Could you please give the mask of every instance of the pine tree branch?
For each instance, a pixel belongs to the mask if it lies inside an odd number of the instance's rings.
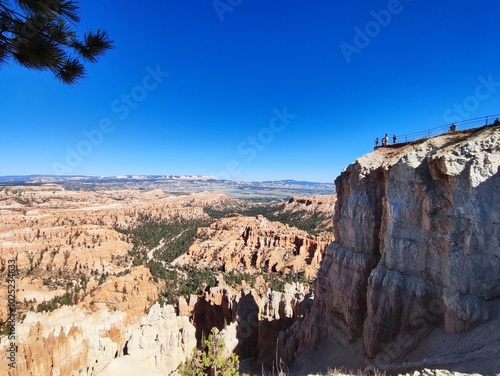
[[[16,0],[17,8],[5,5],[4,1],[0,0],[0,64],[4,63],[7,59],[12,58],[24,67],[40,70],[51,70],[58,79],[67,84],[73,84],[80,79],[85,77],[85,70],[82,60],[94,63],[109,49],[113,48],[113,41],[106,31],[99,29],[95,32],[84,33],[82,42],[78,40],[75,32],[68,23],[72,24],[80,20],[77,14],[78,8],[74,0]],[[70,51],[79,56],[69,56]]]

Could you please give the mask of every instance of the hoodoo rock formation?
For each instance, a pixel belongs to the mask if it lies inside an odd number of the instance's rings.
[[[73,375],[77,374],[98,375],[110,366],[105,375],[123,375],[123,369],[130,365],[138,367],[142,370],[172,372],[189,355],[196,344],[194,327],[186,317],[178,317],[172,306],[151,305],[159,296],[148,269],[144,267],[136,267],[125,277],[111,277],[87,296],[84,301],[75,306],[65,306],[50,313],[39,313],[29,312],[23,322],[18,324],[16,329],[19,340],[16,367],[8,373],[14,376]],[[0,343],[0,349],[4,355],[7,343]],[[0,368],[6,375],[5,361]]]
[[[0,187],[0,294],[7,296],[6,272],[8,262],[15,260],[18,271],[16,278],[16,339],[17,351],[15,368],[8,369],[6,350],[10,344],[5,333],[13,329],[5,324],[10,315],[7,298],[0,302],[0,373],[14,375],[104,375],[167,374],[173,371],[214,326],[223,329],[228,349],[234,350],[244,358],[252,357],[265,361],[274,350],[278,333],[304,314],[311,302],[310,288],[302,276],[311,279],[315,276],[327,245],[333,241],[333,233],[312,235],[295,227],[268,220],[264,216],[220,218],[210,215],[253,208],[274,214],[282,212],[284,204],[277,206],[268,200],[264,203],[234,199],[219,192],[203,192],[177,196],[161,190],[102,189],[74,190],[51,184],[34,185]],[[215,268],[227,277],[229,286],[223,282],[210,288],[199,280],[193,283],[185,269],[175,269],[157,255],[154,251],[181,238],[183,251],[192,245],[184,266]],[[301,219],[304,212],[316,214],[303,221],[313,225],[331,214],[333,199],[327,195],[310,198],[293,198],[286,209],[286,218]],[[166,289],[188,288],[204,290],[200,296],[193,294],[187,302],[181,295],[161,300]],[[160,231],[164,231],[159,242],[142,247],[136,245]],[[196,240],[179,222],[191,227],[212,223],[211,227],[201,227]],[[177,304],[160,307],[159,300]],[[245,273],[246,279],[238,279],[238,273]],[[294,283],[285,285],[283,279]],[[283,292],[271,291],[272,287]]]
[[[226,218],[222,218],[214,223],[208,228],[199,228],[198,233],[198,238],[188,251],[174,262],[175,265],[187,265],[196,267],[221,269],[227,272],[236,271],[241,273],[280,272],[286,274],[304,273],[306,278],[311,278],[315,276],[324,252],[327,246],[333,239],[332,234],[311,235],[306,232],[279,222],[271,221],[260,215],[256,217],[237,216]]]
[[[219,278],[218,286],[209,288],[201,296],[191,295],[188,303],[184,298],[180,299],[182,309],[179,309],[181,315],[189,316],[196,328],[196,337],[199,344],[207,336],[213,327],[217,327],[223,334],[228,350],[236,352],[243,359],[252,358],[264,363],[271,365],[275,359],[276,343],[280,332],[290,327],[297,319],[302,318],[309,309],[312,302],[312,292],[309,286],[299,283],[286,283],[282,292],[274,291],[266,287],[266,283],[261,276],[253,286],[245,285],[237,291],[226,284],[223,279]]]
[[[489,319],[500,293],[500,130],[497,125],[467,131],[451,133],[411,143],[376,149],[348,166],[336,180],[337,200],[334,221],[335,242],[328,247],[314,286],[315,298],[311,310],[302,322],[298,322],[281,338],[283,355],[289,359],[296,350],[316,345],[321,341],[362,342],[367,358],[384,355],[386,364],[419,345],[410,340],[421,333],[423,327],[440,328],[449,334],[467,331]],[[386,351],[388,342],[395,341],[406,333],[407,337],[393,353]]]

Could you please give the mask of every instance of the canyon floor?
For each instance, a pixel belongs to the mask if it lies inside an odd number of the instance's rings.
[[[495,307],[496,312],[490,321],[467,333],[449,334],[439,327],[426,331],[425,336],[419,339],[419,343],[406,350],[404,355],[395,357],[389,363],[378,361],[383,355],[371,360],[365,357],[362,340],[358,340],[347,347],[338,341],[324,340],[318,343],[315,349],[308,349],[299,354],[296,368],[290,368],[287,374],[295,376],[306,375],[326,375],[329,369],[337,368],[345,371],[349,370],[349,374],[356,374],[358,370],[368,371],[376,369],[388,375],[500,375],[500,302],[496,302]],[[388,352],[391,353],[391,346],[387,346]]]

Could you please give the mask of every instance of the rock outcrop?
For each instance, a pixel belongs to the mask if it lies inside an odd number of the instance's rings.
[[[309,286],[299,283],[286,283],[282,292],[273,291],[265,286],[265,282],[260,276],[253,286],[246,285],[241,287],[239,291],[227,285],[222,278],[219,278],[218,286],[206,289],[203,294],[199,296],[191,295],[187,301],[183,298],[179,299],[179,311],[188,316],[196,327],[196,338],[199,345],[210,332],[213,327],[217,327],[222,333],[228,351],[233,351],[243,359],[251,358],[270,365],[275,360],[276,344],[280,332],[287,329],[297,320],[303,317],[312,304],[312,292]]]
[[[323,196],[303,197],[292,196],[285,205],[284,210],[286,212],[302,211],[309,212],[315,212],[327,215],[333,216],[335,208],[336,199],[336,195],[321,195]]]
[[[123,356],[112,361],[100,375],[105,376],[122,376],[128,369],[136,367],[144,374],[154,374],[158,373],[169,374],[175,371],[180,364],[191,354],[196,345],[195,328],[186,317],[177,316],[174,307],[170,305],[161,306],[155,303],[150,309],[148,315],[143,317],[138,328],[131,330],[123,349]]]
[[[402,333],[413,333],[430,324],[441,326],[450,334],[469,330],[490,318],[490,303],[500,296],[500,130],[497,125],[461,132],[452,133],[403,145],[379,148],[359,159],[345,169],[336,180],[337,200],[334,221],[335,242],[328,247],[314,287],[315,299],[311,311],[301,323],[282,335],[282,355],[289,358],[299,348],[316,344],[321,340],[337,340],[345,344],[362,338],[366,355],[371,358],[380,353],[386,343],[394,340]],[[413,342],[406,350],[414,348]]]
[[[333,223],[332,219],[334,214],[336,199],[337,199],[336,195],[319,195],[321,196],[305,197],[301,197],[293,196],[286,202],[282,204],[278,204],[277,206],[284,214],[288,214],[294,216],[300,215],[304,220],[311,219],[315,220],[324,219],[314,228],[315,233],[333,233]]]

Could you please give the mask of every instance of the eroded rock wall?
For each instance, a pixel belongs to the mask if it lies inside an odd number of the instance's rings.
[[[195,328],[187,317],[178,316],[173,306],[167,305],[161,307],[157,302],[149,311],[148,315],[142,318],[139,326],[128,330],[127,340],[123,348],[123,355],[108,365],[101,376],[118,376],[124,374],[120,370],[138,364],[143,372],[171,374],[191,354],[196,345]]]
[[[329,246],[319,271],[315,286],[315,300],[310,314],[290,331],[282,335],[282,354],[290,359],[292,353],[302,346],[310,346],[322,339],[335,339],[346,343],[362,336],[366,354],[371,358],[380,351],[384,343],[392,340],[399,333],[417,328],[429,322],[443,326],[449,334],[464,331],[489,318],[489,301],[500,297],[500,128],[493,126],[445,135],[409,144],[378,149],[357,160],[336,179],[337,197],[334,229],[335,243]]]
[[[267,364],[272,364],[275,359],[277,341],[280,332],[286,330],[297,320],[303,317],[309,311],[313,301],[311,288],[307,285],[296,283],[285,284],[283,292],[272,291],[261,277],[253,286],[245,286],[236,291],[219,278],[219,285],[208,289],[200,296],[191,295],[188,302],[181,298],[179,310],[183,315],[189,316],[196,328],[196,339],[199,346],[208,335],[213,327],[217,327],[222,333],[228,351],[233,351],[243,359],[255,359]]]

